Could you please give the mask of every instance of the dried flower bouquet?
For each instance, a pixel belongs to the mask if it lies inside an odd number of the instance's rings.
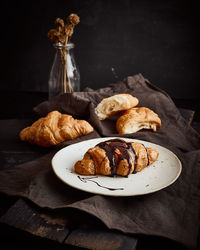
[[[74,14],[70,14],[66,19],[66,25],[63,20],[64,19],[58,18],[55,21],[55,28],[50,30],[49,29],[48,36],[47,34],[49,40],[56,43],[56,44],[61,45],[59,48],[61,59],[62,64],[61,75],[58,80],[58,82],[61,78],[61,85],[62,83],[64,93],[68,92],[71,93],[73,92],[73,89],[71,85],[70,77],[68,76],[67,69],[67,46],[70,42],[70,40],[73,34],[75,26],[80,22],[80,19],[78,15]]]

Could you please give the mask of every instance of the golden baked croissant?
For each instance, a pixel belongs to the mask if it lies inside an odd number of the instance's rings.
[[[33,144],[37,144],[40,146],[46,147],[58,144],[66,140],[73,139],[80,136],[85,135],[93,131],[93,127],[85,120],[78,120],[74,119],[71,115],[63,114],[57,111],[52,111],[45,117],[39,119],[30,126],[25,128],[21,131],[19,136],[22,141],[27,141]]]
[[[123,113],[118,119],[116,123],[116,130],[117,130],[119,134],[127,134],[134,133],[142,129],[151,129],[156,132],[157,128],[157,127],[161,127],[161,121],[157,114],[151,110],[145,107],[139,107],[137,108],[132,108],[125,111]]]
[[[94,147],[89,149],[85,154],[82,160],[76,162],[74,167],[76,173],[83,175],[94,175],[98,174],[100,175],[115,176],[113,175],[127,176],[132,173],[135,173],[140,171],[157,160],[159,154],[157,150],[153,148],[147,147],[137,142],[128,142],[128,143],[123,140],[119,139],[115,139],[103,142],[98,144]]]
[[[95,112],[99,120],[103,120],[121,111],[129,109],[136,106],[138,103],[139,102],[137,98],[129,94],[120,94],[105,98],[99,103],[95,109]]]

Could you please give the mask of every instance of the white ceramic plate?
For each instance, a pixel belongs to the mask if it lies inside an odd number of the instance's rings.
[[[162,189],[170,185],[178,179],[182,169],[182,164],[175,154],[163,147],[149,142],[139,140],[124,138],[120,138],[128,142],[135,141],[142,143],[145,147],[153,147],[159,151],[159,155],[158,160],[140,172],[128,176],[128,178],[119,176],[112,177],[104,176],[85,176],[75,173],[74,169],[74,165],[77,161],[82,159],[86,151],[90,148],[103,141],[115,138],[111,137],[107,137],[105,138],[99,138],[85,141],[68,146],[62,149],[55,154],[52,160],[52,166],[54,171],[58,178],[68,185],[77,189],[92,193],[113,196],[131,196],[148,194]]]

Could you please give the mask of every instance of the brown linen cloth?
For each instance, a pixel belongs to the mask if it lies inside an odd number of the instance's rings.
[[[61,112],[71,114],[76,117],[81,118],[88,119],[95,129],[93,133],[73,140],[64,142],[52,149],[52,152],[36,160],[16,166],[0,172],[0,191],[10,195],[16,195],[25,197],[31,200],[39,206],[53,209],[60,208],[74,208],[84,211],[97,217],[110,229],[116,229],[126,233],[153,235],[162,236],[181,243],[187,247],[192,248],[196,247],[198,231],[200,219],[200,135],[195,131],[191,127],[182,117],[173,102],[167,94],[153,85],[140,74],[125,79],[108,87],[97,90],[87,89],[83,92],[58,96],[37,106],[34,110],[41,116],[46,115],[48,112],[56,109]],[[177,181],[170,186],[160,191],[148,195],[133,197],[111,197],[91,194],[71,188],[60,181],[54,174],[51,168],[51,160],[56,151],[63,147],[77,142],[102,136],[119,136],[115,129],[116,116],[103,121],[99,121],[94,112],[94,107],[105,97],[113,95],[119,93],[129,93],[139,99],[139,106],[144,106],[153,110],[158,114],[162,121],[162,127],[157,132],[147,131],[141,131],[134,134],[124,135],[122,136],[149,141],[163,146],[174,152],[178,156],[182,163],[183,169],[181,174]]]

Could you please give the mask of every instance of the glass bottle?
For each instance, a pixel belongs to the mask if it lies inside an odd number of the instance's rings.
[[[53,45],[55,46],[56,52],[51,70],[48,84],[49,86],[49,98],[50,98],[57,95],[65,93],[70,93],[80,91],[80,73],[77,65],[75,59],[73,50],[75,46],[74,46],[73,42],[66,45],[66,46],[61,43],[57,43]]]

